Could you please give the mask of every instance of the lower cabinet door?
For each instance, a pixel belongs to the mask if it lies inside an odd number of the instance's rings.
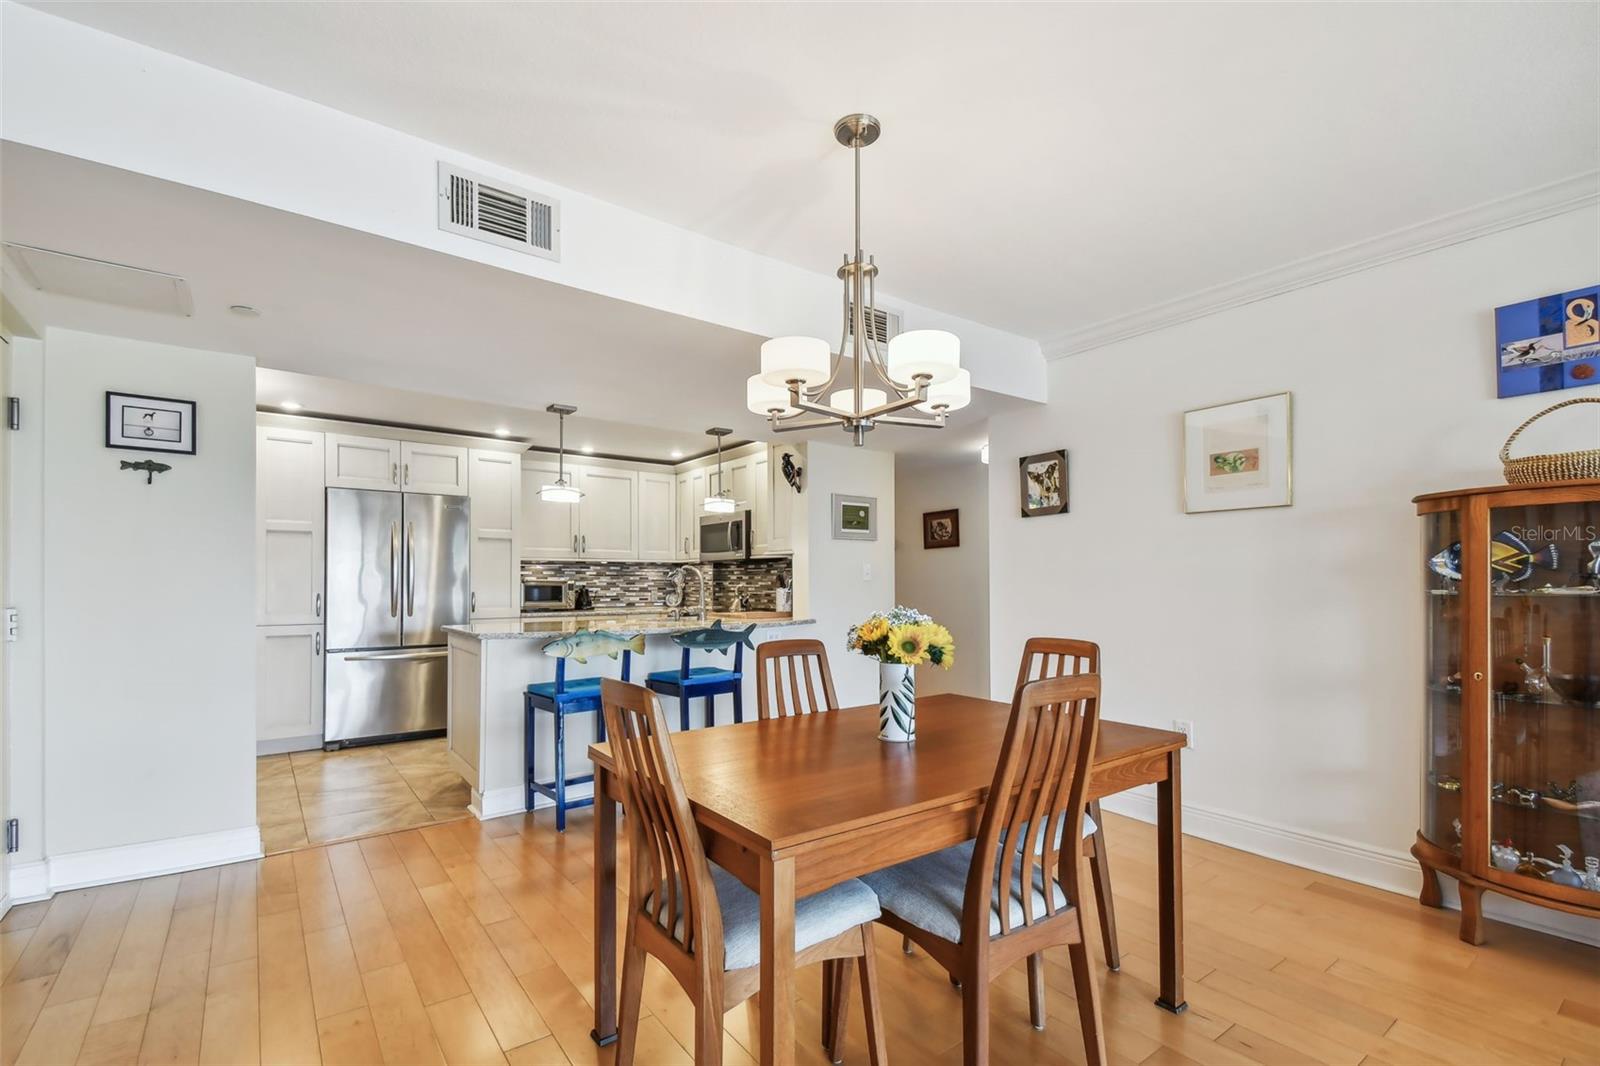
[[[258,745],[263,752],[316,748],[322,744],[325,656],[323,627],[319,625],[257,627],[256,705]],[[299,744],[284,744],[293,741],[304,741]]]

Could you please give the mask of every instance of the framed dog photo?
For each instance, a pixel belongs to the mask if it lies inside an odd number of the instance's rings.
[[[1057,450],[1023,457],[1019,461],[1021,517],[1032,517],[1065,513],[1069,511],[1068,462],[1066,450]]]
[[[107,391],[106,396],[106,448],[189,454],[196,454],[196,402]]]

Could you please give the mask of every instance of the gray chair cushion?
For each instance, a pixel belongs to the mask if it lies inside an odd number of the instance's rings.
[[[865,876],[861,879],[876,893],[882,909],[953,944],[961,942],[961,920],[967,879],[976,842],[966,842]],[[1009,925],[1014,930],[1023,924],[1020,862],[1012,866]],[[1047,915],[1042,870],[1034,866],[1034,890],[1030,897],[1035,920]],[[991,909],[989,931],[991,936],[1000,933],[999,899],[995,899]],[[1067,896],[1053,880],[1050,886],[1057,908],[1069,906]]]
[[[830,939],[854,927],[875,921],[881,913],[877,897],[861,880],[852,879],[796,900],[795,949],[797,953]],[[760,961],[760,904],[759,895],[715,863],[709,864],[722,916],[725,952],[724,970],[732,971],[758,965]],[[674,934],[682,939],[681,918]]]

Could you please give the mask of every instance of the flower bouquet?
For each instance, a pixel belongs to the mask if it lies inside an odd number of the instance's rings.
[[[880,662],[880,740],[909,743],[915,739],[915,666],[930,664],[949,669],[954,662],[954,641],[948,629],[934,622],[930,616],[909,607],[897,606],[885,614],[877,613],[850,629],[847,635],[847,647]]]

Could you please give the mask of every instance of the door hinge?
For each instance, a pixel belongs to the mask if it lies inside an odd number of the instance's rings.
[[[13,818],[6,821],[5,826],[5,848],[7,853],[16,853],[20,847],[19,819]]]
[[[20,430],[20,397],[6,397],[6,409],[7,425],[10,430]]]
[[[19,622],[19,609],[12,607],[3,608],[3,619],[0,623],[3,627],[3,642],[16,642],[18,638]]]

